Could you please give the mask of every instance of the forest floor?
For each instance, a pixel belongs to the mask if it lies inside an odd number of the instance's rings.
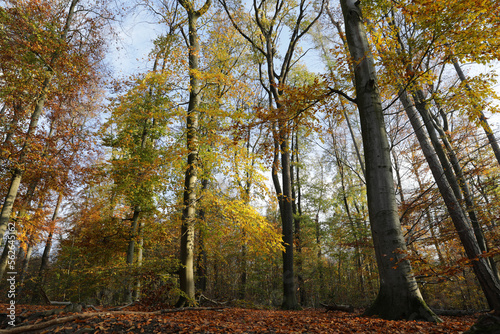
[[[234,308],[220,308],[196,310],[165,310],[170,313],[154,312],[144,312],[138,305],[119,311],[113,311],[105,309],[98,312],[91,309],[86,309],[81,313],[61,313],[47,317],[31,319],[15,326],[1,326],[0,333],[69,333],[73,334],[94,333],[237,333],[341,333],[382,333],[386,334],[397,333],[462,333],[471,327],[479,315],[463,317],[440,317],[445,321],[439,324],[411,321],[388,321],[370,317],[361,317],[361,311],[350,313],[335,311],[327,311],[323,309],[307,309],[299,311],[265,310]],[[57,308],[52,306],[16,305],[16,313],[24,316],[45,310]],[[0,304],[1,309],[0,313],[7,312],[8,304]],[[35,330],[36,327],[46,326]],[[58,320],[62,323],[55,324]]]

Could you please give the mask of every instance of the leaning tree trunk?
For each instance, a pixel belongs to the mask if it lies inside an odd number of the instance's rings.
[[[176,304],[178,307],[195,303],[194,255],[194,249],[196,210],[196,198],[195,187],[197,180],[198,156],[199,147],[198,136],[198,110],[201,98],[200,93],[199,62],[200,48],[197,23],[198,18],[205,14],[211,5],[211,0],[207,0],[200,10],[194,10],[194,3],[187,0],[178,0],[181,5],[185,8],[188,17],[189,35],[189,58],[190,94],[187,115],[187,144],[188,154],[184,188],[182,221],[181,230],[180,255],[181,264],[180,273],[180,284],[181,294]]]
[[[373,240],[380,279],[380,287],[378,295],[375,301],[365,314],[378,316],[385,319],[418,319],[430,321],[439,321],[438,317],[429,309],[422,297],[412,272],[411,266],[406,257],[406,246],[399,219],[392,172],[389,146],[383,116],[382,108],[374,63],[362,21],[359,3],[352,0],[340,0],[345,23],[346,33],[350,53],[354,63],[356,98],[360,116],[366,166],[366,176],[368,207]]]
[[[472,102],[473,106],[479,117],[480,123],[488,139],[488,141],[493,151],[497,161],[500,166],[500,147],[496,138],[487,120],[481,107],[477,105],[473,100]],[[458,76],[462,83],[466,82],[466,78],[456,58],[452,58],[453,64]],[[465,86],[468,91],[472,91],[472,90],[468,83],[465,83]]]
[[[452,188],[457,199],[460,202],[464,201],[466,206],[464,213],[467,213],[470,219],[476,239],[481,251],[487,251],[487,247],[485,239],[475,211],[475,207],[473,201],[468,185],[453,149],[448,141],[445,133],[441,131],[443,143],[450,153],[449,158],[439,140],[435,130],[439,132],[439,128],[432,118],[428,109],[424,94],[421,89],[417,89],[413,93],[416,108],[420,114],[428,131],[429,137],[449,183]],[[492,271],[498,278],[495,261],[490,261]]]
[[[48,65],[45,72],[46,75],[41,86],[40,92],[36,100],[36,102],[25,137],[23,145],[21,149],[17,160],[19,166],[23,165],[25,161],[27,152],[31,144],[32,139],[35,134],[51,85],[52,80],[55,74],[51,66]],[[17,166],[12,172],[12,176],[9,189],[5,198],[0,216],[0,239],[2,239],[6,231],[13,208],[14,202],[16,198],[22,178],[24,170]],[[76,5],[81,0],[72,0],[70,4],[68,13],[64,27],[60,37],[63,41],[66,39],[69,32],[71,23],[75,12]],[[49,63],[53,65],[61,55],[60,51],[54,51]]]
[[[500,283],[495,276],[490,267],[488,260],[480,256],[481,252],[476,239],[458,200],[447,179],[444,175],[443,168],[438,157],[424,131],[424,127],[420,121],[417,112],[411,103],[406,91],[400,91],[400,99],[409,118],[416,135],[443,199],[447,207],[448,211],[467,256],[470,260],[477,278],[490,305],[496,312],[500,311]]]

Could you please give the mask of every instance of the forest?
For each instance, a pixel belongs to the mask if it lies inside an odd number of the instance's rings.
[[[0,300],[7,315],[13,306],[81,303],[127,313],[120,307],[129,306],[140,312],[187,311],[210,318],[215,309],[228,307],[276,312],[357,311],[362,320],[344,314],[345,321],[412,320],[450,324],[447,315],[486,312],[472,329],[487,326],[477,333],[500,329],[500,193],[499,98],[500,7],[496,0],[251,0],[0,0],[0,239]],[[158,34],[143,34],[133,42],[148,46],[143,59],[128,59],[123,44],[139,26],[138,22],[148,22]],[[140,66],[122,70],[114,58],[118,56]],[[320,332],[321,320],[304,332]],[[198,326],[185,332],[213,333]],[[418,325],[402,332],[420,332]],[[254,327],[249,333],[266,332]]]

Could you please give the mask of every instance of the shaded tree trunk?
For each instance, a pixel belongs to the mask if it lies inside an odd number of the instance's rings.
[[[134,210],[132,219],[131,220],[131,225],[129,237],[129,243],[127,248],[126,257],[126,262],[128,271],[126,280],[125,289],[125,295],[124,295],[126,303],[131,303],[133,298],[133,288],[132,277],[130,277],[130,273],[134,260],[135,246],[138,228],[140,213],[141,213],[137,205]]]
[[[294,242],[293,229],[294,225],[293,208],[293,199],[291,189],[291,176],[290,153],[289,140],[284,131],[284,125],[280,126],[281,155],[283,198],[281,202],[282,207],[281,211],[282,215],[282,229],[283,241],[285,249],[282,254],[283,256],[283,301],[282,308],[287,309],[295,309],[299,308],[296,296],[294,277],[294,258],[293,254]]]
[[[345,23],[345,29],[350,53],[354,63],[356,98],[360,116],[366,167],[366,179],[368,206],[373,240],[380,279],[380,287],[378,295],[371,307],[364,313],[368,315],[376,315],[386,319],[417,319],[429,321],[439,321],[438,317],[425,304],[413,275],[409,261],[405,259],[406,247],[399,220],[391,164],[389,146],[384,121],[375,68],[362,19],[359,3],[352,0],[340,0]]]

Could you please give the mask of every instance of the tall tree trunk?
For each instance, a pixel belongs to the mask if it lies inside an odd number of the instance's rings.
[[[345,23],[345,28],[350,54],[353,59],[355,76],[356,100],[360,115],[366,167],[366,176],[368,207],[373,240],[380,279],[380,287],[378,295],[375,301],[365,314],[379,316],[385,319],[418,319],[430,321],[439,321],[439,319],[425,304],[413,275],[409,261],[405,258],[406,246],[399,219],[395,195],[389,147],[384,121],[375,67],[363,24],[359,1],[347,0],[340,0]]]
[[[26,255],[22,261],[22,265],[20,273],[20,277],[18,282],[19,286],[17,293],[19,296],[23,296],[22,292],[25,289],[24,282],[26,278],[32,253],[33,247],[33,243],[34,243],[32,238],[29,238],[31,239],[27,242],[27,246]]]
[[[23,218],[31,204],[32,199],[37,186],[39,182],[39,179],[34,180],[36,181],[31,182],[28,188],[23,205],[19,211],[17,217],[17,221]],[[0,258],[0,278],[2,278],[4,274],[7,267],[8,259],[8,249],[4,247],[4,252]],[[15,233],[19,232],[14,226],[9,226],[14,228]],[[22,247],[19,252],[24,251]]]
[[[466,212],[469,216],[478,245],[481,251],[487,251],[487,245],[475,211],[473,200],[468,186],[468,182],[463,175],[462,169],[459,163],[454,151],[449,142],[445,133],[433,120],[427,107],[423,91],[417,88],[413,93],[416,108],[420,114],[426,127],[432,144],[449,183],[453,190],[456,198],[460,202],[465,201]],[[436,130],[440,133],[443,142],[449,153],[449,158],[439,140]],[[490,262],[491,268],[494,274],[498,277],[497,271],[494,262]]]
[[[143,264],[143,256],[144,234],[144,223],[145,222],[141,221],[138,228],[139,230],[138,234],[139,238],[138,242],[137,261],[137,268],[141,268]],[[142,282],[141,284],[140,274],[136,281],[133,299],[137,301],[138,300],[140,299],[141,295],[141,290]]]
[[[36,279],[36,290],[33,292],[31,302],[36,303],[40,295],[39,292],[43,287],[45,283],[45,279],[44,275],[46,270],[48,266],[49,258],[50,253],[53,239],[53,235],[55,228],[56,221],[58,217],[63,197],[62,193],[60,193],[57,200],[53,215],[50,222],[49,228],[49,232],[44,249],[42,256],[41,261],[40,267],[38,272],[38,276]]]
[[[445,132],[443,128],[441,128],[437,122],[433,122],[434,127],[438,132],[443,143],[447,151],[459,186],[462,191],[462,194],[464,198],[466,209],[470,219],[477,242],[482,252],[488,252],[489,248],[483,232],[476,210],[477,206],[475,205],[473,196],[469,186],[469,182],[465,176],[457,155],[449,140],[449,136]],[[498,278],[499,276],[497,268],[493,257],[489,257],[489,261],[493,272]]]
[[[37,128],[48,94],[54,74],[52,67],[48,66],[45,72],[45,78],[41,86],[36,102],[25,137],[24,142],[20,151],[18,159],[18,165],[22,166],[25,162],[25,158],[28,150],[31,145],[32,138]],[[16,198],[23,174],[23,170],[18,167],[12,171],[12,176],[9,189],[5,198],[0,216],[0,239],[2,239],[5,233],[13,209],[13,205]],[[77,3],[81,0],[72,0],[69,6],[69,10],[66,19],[65,25],[60,36],[62,40],[65,40],[68,34]],[[50,60],[50,64],[54,64],[61,55],[59,51],[54,51]]]
[[[293,208],[293,199],[291,189],[291,178],[290,151],[288,135],[285,132],[285,126],[280,124],[280,142],[281,156],[283,197],[282,204],[282,231],[284,247],[283,256],[283,298],[282,309],[296,309],[300,308],[297,301],[295,288],[294,265],[294,259],[293,254],[294,242],[293,229],[294,225]]]
[[[138,206],[135,206],[132,219],[131,221],[131,225],[129,237],[129,243],[127,248],[126,257],[127,270],[125,282],[125,288],[124,295],[126,303],[131,303],[133,298],[133,293],[134,289],[133,288],[132,277],[130,277],[130,273],[132,269],[133,261],[134,263],[135,246],[139,221],[140,215],[140,210]]]
[[[474,109],[479,112],[479,116],[480,124],[484,131],[498,163],[500,166],[500,147],[496,138],[487,120],[481,107],[477,105],[474,101],[472,101]],[[454,67],[458,75],[461,82],[465,82],[466,78],[456,58],[453,57],[452,59]],[[465,86],[468,91],[472,90],[470,86],[466,82]]]
[[[180,270],[180,284],[181,294],[176,304],[177,307],[195,303],[194,255],[195,230],[196,208],[196,198],[195,187],[197,180],[198,156],[199,147],[198,136],[198,125],[200,97],[199,59],[200,53],[200,48],[197,23],[198,18],[205,14],[211,5],[211,0],[207,0],[200,10],[194,10],[194,2],[186,0],[178,0],[180,4],[184,7],[188,15],[189,37],[189,61],[190,93],[187,114],[187,137],[186,135],[188,153],[184,187],[183,206],[181,231],[180,252],[181,267]]]
[[[297,255],[296,257],[297,261],[297,281],[299,292],[299,302],[303,307],[306,303],[306,293],[303,275],[302,243],[301,229],[302,219],[301,196],[299,157],[298,128],[292,135],[291,160],[290,173],[291,177],[294,220],[294,239]]]
[[[51,249],[54,230],[55,230],[55,224],[58,217],[63,197],[61,192],[58,197],[55,209],[49,226],[49,234],[46,242],[41,260],[41,264],[39,270],[39,276],[42,277],[44,272],[48,265],[49,257]]]
[[[196,283],[196,288],[202,292],[205,292],[207,288],[207,252],[205,242],[205,232],[203,229],[199,231],[199,253],[197,258],[196,273],[197,279]],[[205,220],[205,212],[204,208],[200,208],[198,215],[199,221],[204,222]],[[206,191],[208,187],[208,179],[202,179],[202,192]]]
[[[420,121],[417,112],[411,103],[406,91],[401,91],[399,96],[412,125],[425,157],[433,175],[442,197],[447,207],[449,213],[467,256],[471,261],[476,276],[491,307],[496,311],[500,311],[500,283],[496,278],[492,271],[488,261],[483,257],[480,256],[481,252],[476,239],[458,200],[447,179],[444,175],[445,173],[438,157],[424,131],[424,127]]]

